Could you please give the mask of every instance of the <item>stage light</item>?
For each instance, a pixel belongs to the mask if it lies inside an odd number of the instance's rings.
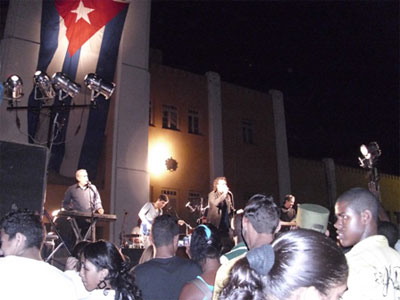
[[[163,142],[159,142],[155,144],[150,146],[148,159],[149,169],[150,173],[155,176],[159,176],[161,175],[167,170],[166,165],[166,161],[171,155],[168,144]]]
[[[372,142],[368,144],[368,146],[364,144],[360,146],[360,151],[364,158],[359,157],[359,163],[361,167],[366,168],[373,168],[375,163],[376,163],[377,159],[381,154],[381,151],[377,142]]]
[[[24,95],[23,90],[23,82],[21,78],[17,75],[13,75],[9,76],[4,84],[4,96],[6,99],[13,100],[17,100],[21,98]]]
[[[77,83],[72,80],[65,74],[61,72],[58,72],[53,75],[52,79],[53,85],[55,89],[59,90],[59,100],[63,100],[64,99],[68,96],[75,97],[80,92],[81,86]],[[64,92],[66,96],[62,96],[62,92]]]
[[[41,100],[50,99],[55,97],[55,92],[52,86],[52,85],[51,81],[49,77],[45,72],[39,70],[37,71],[36,71],[33,77],[34,89],[34,99],[37,100]],[[42,95],[42,97],[41,98],[37,96],[37,90],[39,90]]]
[[[115,89],[115,84],[112,82],[107,82],[105,81],[97,75],[93,73],[90,73],[85,76],[84,80],[85,86],[91,90],[91,102],[101,94],[106,98],[104,99],[109,99],[113,93]]]

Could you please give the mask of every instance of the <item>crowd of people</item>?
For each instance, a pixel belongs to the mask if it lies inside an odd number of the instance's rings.
[[[78,242],[67,260],[63,271],[43,261],[41,254],[45,233],[42,219],[37,213],[26,210],[12,210],[0,219],[1,246],[0,251],[0,295],[2,299],[43,299],[49,297],[59,299],[108,299],[123,300],[150,299],[208,300],[213,299],[319,300],[354,299],[392,300],[400,299],[400,253],[394,249],[399,233],[396,226],[389,222],[379,220],[379,202],[371,192],[362,188],[352,188],[338,197],[335,204],[335,227],[337,234],[336,240],[321,231],[301,228],[295,221],[295,197],[287,194],[280,208],[271,196],[257,194],[251,197],[242,210],[235,210],[232,193],[228,190],[226,178],[220,176],[214,183],[214,190],[209,194],[210,219],[194,228],[184,252],[179,251],[179,225],[177,217],[162,213],[162,209],[168,202],[168,196],[161,196],[145,205],[139,214],[148,231],[146,237],[148,246],[138,264],[134,265],[113,242],[103,240]],[[80,171],[77,175],[78,184],[68,189],[63,204],[67,209],[81,201],[80,196],[89,193],[90,205],[82,207],[104,213],[95,189],[80,185],[80,180],[87,180],[87,173]],[[234,245],[229,249],[224,248],[224,239],[227,235],[234,237]],[[281,224],[287,225],[283,230]]]

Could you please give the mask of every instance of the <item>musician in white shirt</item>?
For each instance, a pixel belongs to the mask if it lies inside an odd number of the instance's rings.
[[[141,232],[143,240],[144,247],[147,248],[151,243],[149,237],[151,230],[153,220],[158,216],[163,215],[163,208],[168,204],[169,200],[168,196],[162,193],[155,201],[149,202],[144,205],[141,209],[138,215],[141,221]]]

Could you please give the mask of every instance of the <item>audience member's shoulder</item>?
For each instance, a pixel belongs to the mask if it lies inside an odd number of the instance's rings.
[[[197,263],[190,259],[187,259],[179,257],[175,257],[176,260],[182,268],[186,268],[196,271],[194,272],[200,271],[201,274],[201,268]]]

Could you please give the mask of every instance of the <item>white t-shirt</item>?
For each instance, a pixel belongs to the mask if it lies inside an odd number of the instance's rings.
[[[68,270],[64,271],[64,273],[67,277],[71,279],[71,280],[74,284],[76,291],[78,299],[81,299],[88,296],[89,295],[89,291],[87,291],[78,272],[74,270]]]
[[[111,299],[109,300],[114,300],[115,296],[115,291],[113,290],[106,290],[106,292],[104,292],[104,290],[97,289],[92,291],[91,291],[89,295],[87,297],[79,299],[82,300],[106,300]]]
[[[60,270],[45,262],[23,257],[15,256],[0,257],[0,299],[27,300],[25,299],[34,300],[50,299],[65,300],[73,300],[77,299],[75,288],[71,280]]]

